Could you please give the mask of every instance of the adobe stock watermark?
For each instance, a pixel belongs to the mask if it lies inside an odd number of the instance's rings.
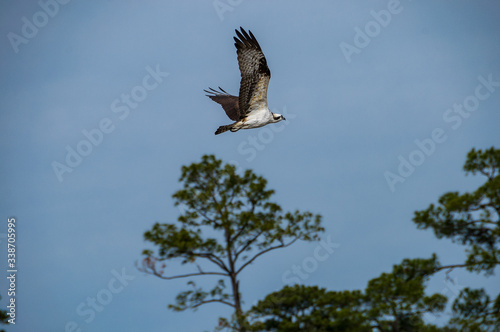
[[[230,12],[231,12],[244,1],[242,0],[214,0],[212,4],[221,22],[222,20],[223,22],[225,13]]]
[[[40,29],[46,26],[59,12],[61,5],[65,5],[71,1],[69,0],[41,0],[37,2],[41,9],[33,14],[30,19],[24,16],[20,19],[22,23],[19,31],[20,34],[13,32],[8,32],[7,37],[15,53],[19,53],[19,46],[22,44],[28,44],[30,40],[36,37]]]
[[[405,182],[407,178],[413,174],[417,167],[421,166],[428,158],[434,154],[440,144],[444,143],[448,138],[445,129],[438,127],[433,130],[428,138],[414,140],[416,148],[405,156],[401,155],[398,156],[399,164],[395,172],[387,171],[384,172],[384,177],[391,192],[396,192],[396,184]],[[479,82],[473,93],[465,97],[461,103],[455,103],[443,113],[443,120],[452,130],[456,130],[460,128],[464,120],[470,117],[479,107],[481,102],[487,100],[500,86],[500,82],[494,81],[490,73],[486,78],[482,75],[477,78]]]
[[[336,248],[340,247],[339,243],[332,242],[329,234],[326,239],[327,240],[322,239],[314,250],[312,255],[305,257],[300,265],[294,265],[289,269],[282,274],[282,279],[283,283],[288,284],[301,284],[303,280],[308,279],[310,275],[316,271],[318,267],[320,262],[326,261],[334,252]]]
[[[83,162],[84,158],[89,156],[93,152],[94,148],[100,145],[103,141],[106,134],[110,134],[116,129],[115,125],[117,121],[107,117],[103,117],[97,124],[96,127],[89,130],[85,129],[81,131],[83,138],[73,146],[68,145],[65,147],[66,151],[66,156],[63,162],[55,161],[51,163],[52,168],[59,182],[64,182],[63,174],[70,173]],[[122,121],[128,117],[131,111],[137,108],[141,102],[145,100],[150,92],[157,88],[169,74],[160,70],[160,66],[156,65],[155,69],[149,66],[144,67],[147,73],[143,78],[141,84],[132,88],[129,93],[123,93],[110,104],[110,110]]]
[[[93,322],[98,313],[103,312],[106,306],[110,305],[116,295],[122,292],[126,286],[128,286],[130,281],[135,280],[135,276],[126,274],[125,268],[121,268],[121,273],[113,269],[111,273],[113,276],[108,282],[105,287],[96,292],[94,297],[88,297],[75,308],[76,312],[83,320],[87,325]],[[65,325],[65,332],[82,332],[82,329],[76,321],[68,321]]]
[[[257,132],[255,136],[253,135],[248,136],[247,138],[238,145],[237,150],[239,154],[247,156],[246,159],[247,162],[251,162],[257,157],[258,151],[263,151],[266,147],[266,145],[270,144],[274,140],[275,134],[281,132],[290,124],[290,120],[296,119],[297,115],[295,114],[289,113],[285,105],[281,114],[287,119],[274,124],[267,125],[256,130]],[[280,112],[274,111],[272,113],[278,113]]]
[[[460,291],[466,286],[458,284],[458,278],[451,278],[447,277],[444,281],[445,286],[440,292],[440,294],[448,297],[448,302],[446,303],[452,304],[459,295]],[[437,317],[434,313],[426,312],[423,316],[424,320],[431,323],[435,321]],[[449,314],[449,311],[444,312]]]
[[[373,19],[368,21],[365,25],[363,29],[358,26],[354,27],[354,35],[352,44],[342,41],[339,46],[348,64],[352,62],[352,56],[355,54],[360,54],[362,50],[369,45],[373,38],[375,38],[381,33],[382,29],[387,27],[391,23],[393,16],[401,13],[403,9],[404,9],[399,0],[390,0],[387,4],[387,9],[383,9],[379,11],[371,10],[370,15]]]

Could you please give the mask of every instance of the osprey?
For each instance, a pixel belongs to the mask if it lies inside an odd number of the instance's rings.
[[[235,122],[228,125],[220,126],[214,134],[217,135],[228,131],[235,132],[241,129],[248,129],[261,127],[271,123],[275,123],[286,119],[280,114],[272,113],[269,109],[267,103],[267,90],[271,74],[261,47],[254,36],[251,31],[246,32],[243,28],[240,27],[241,31],[235,30],[237,37],[234,37],[241,78],[239,96],[235,96],[231,95],[219,87],[220,91],[210,88],[210,91],[204,90],[212,100],[220,104],[229,118]]]

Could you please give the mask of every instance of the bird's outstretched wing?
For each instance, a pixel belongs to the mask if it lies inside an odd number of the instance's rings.
[[[209,88],[210,91],[204,90],[209,98],[216,102],[220,104],[224,110],[226,114],[231,120],[236,121],[240,120],[239,109],[239,97],[235,96],[229,94],[221,88],[219,87],[220,92],[214,89]]]
[[[241,74],[241,80],[239,94],[239,115],[240,119],[244,118],[247,114],[253,110],[267,107],[267,91],[269,82],[271,75],[270,71],[267,65],[266,59],[259,44],[251,31],[247,33],[244,29],[240,27],[241,32],[235,29],[237,37],[234,37],[239,67]]]

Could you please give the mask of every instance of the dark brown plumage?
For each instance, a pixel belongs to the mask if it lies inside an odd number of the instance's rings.
[[[264,102],[267,103],[267,89],[271,74],[267,65],[267,61],[259,44],[250,30],[248,34],[244,29],[240,27],[241,32],[235,29],[235,31],[238,38],[234,37],[241,77],[239,96],[239,109],[244,111],[245,115],[249,110],[251,104]]]
[[[214,101],[220,104],[229,118],[234,121],[240,121],[239,106],[239,97],[235,96],[229,94],[220,87],[219,86],[219,91],[209,88],[210,91],[204,90],[207,93],[209,93],[208,97]]]

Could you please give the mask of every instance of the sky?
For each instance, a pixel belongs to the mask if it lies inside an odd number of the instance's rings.
[[[447,191],[471,192],[484,181],[480,176],[465,176],[462,167],[469,149],[500,146],[500,99],[500,4],[493,0],[476,3],[468,1],[275,1],[253,0],[166,1],[3,1],[0,5],[0,146],[2,158],[0,165],[0,242],[1,253],[0,306],[5,309],[8,303],[7,226],[10,217],[16,218],[16,324],[5,327],[7,331],[211,331],[221,316],[230,317],[231,309],[212,303],[194,311],[176,312],[166,309],[189,280],[162,280],[137,271],[135,265],[144,249],[154,249],[142,236],[155,222],[174,223],[181,212],[170,197],[179,187],[180,167],[199,161],[206,153],[265,177],[276,192],[272,199],[286,211],[298,209],[323,215],[323,245],[333,249],[326,259],[318,260],[314,253],[320,242],[302,243],[261,256],[240,277],[245,310],[270,293],[296,281],[333,290],[364,289],[368,282],[407,258],[428,258],[435,252],[443,265],[464,262],[464,247],[445,239],[438,240],[431,231],[418,230],[412,220],[414,211],[425,209]],[[219,86],[237,95],[240,79],[233,39],[235,29],[241,27],[252,30],[264,51],[272,76],[267,97],[271,111],[285,115],[287,121],[257,129],[213,135],[218,126],[231,123],[220,107],[205,96],[203,89]],[[498,275],[487,277],[454,269],[447,278],[443,271],[430,280],[427,293],[443,293],[452,302],[462,287],[486,288],[491,295],[500,292]],[[167,269],[170,274],[189,272],[191,267],[171,262]],[[450,308],[440,316],[426,316],[428,322],[441,324],[450,318]],[[309,271],[300,277],[292,272],[295,265]],[[210,286],[213,280],[199,280],[201,285]]]

